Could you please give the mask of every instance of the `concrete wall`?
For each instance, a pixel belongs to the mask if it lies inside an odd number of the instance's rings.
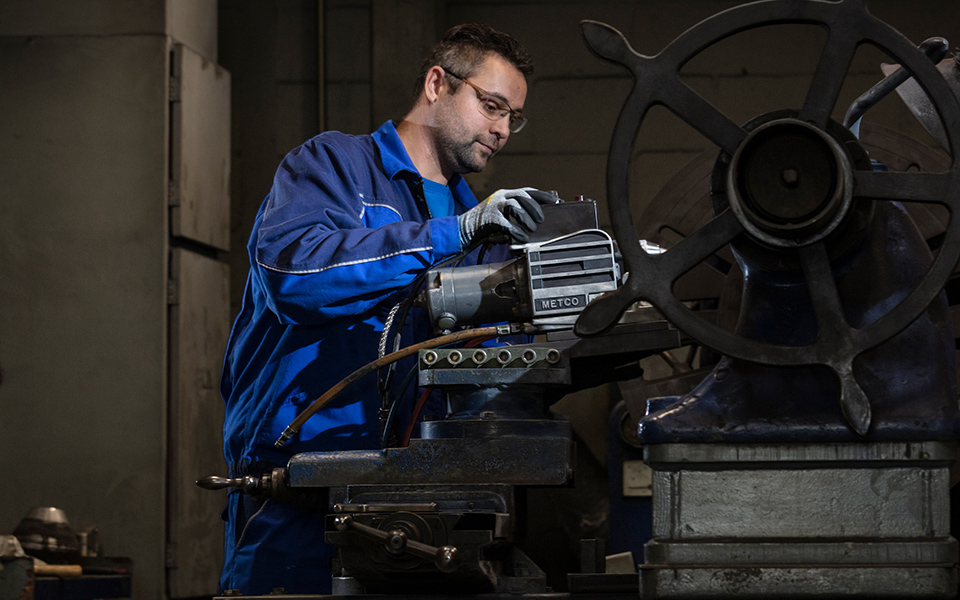
[[[166,597],[168,393],[168,252],[171,244],[168,218],[170,61],[172,41],[176,39],[208,59],[217,58],[216,3],[212,0],[89,0],[82,2],[11,0],[0,4],[0,110],[5,118],[0,137],[0,289],[0,469],[5,482],[0,497],[0,531],[9,532],[32,507],[50,505],[65,509],[74,527],[99,526],[105,554],[134,559],[134,598],[145,599]],[[216,590],[212,574],[204,591]]]
[[[247,239],[258,208],[269,189],[278,164],[286,153],[319,132],[318,97],[318,2],[314,0],[280,0],[265,2],[223,1],[219,3],[219,61],[232,75],[232,130],[231,183],[232,197],[231,234],[231,301],[234,315],[238,313],[249,262],[246,252]]]
[[[98,525],[107,554],[134,558],[138,598],[161,598],[163,587],[163,550],[165,530],[166,256],[166,39],[157,36],[45,37],[32,38],[4,36],[0,41],[0,69],[4,74],[0,105],[6,121],[0,141],[0,246],[4,257],[0,264],[0,364],[4,375],[0,390],[0,466],[5,482],[0,498],[0,528],[8,533],[33,506],[54,506],[64,509],[75,527]]]
[[[165,35],[173,38],[213,61],[217,61],[217,28],[215,0],[86,0],[79,2],[65,2],[61,0],[8,0],[0,4],[0,36],[68,36]]]

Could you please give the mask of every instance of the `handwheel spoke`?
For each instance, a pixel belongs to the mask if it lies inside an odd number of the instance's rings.
[[[914,173],[871,171],[855,171],[854,196],[863,198],[925,203],[941,203],[956,208],[960,198],[952,197],[949,192],[953,177],[948,173]]]
[[[822,129],[826,129],[827,123],[832,113],[856,49],[856,40],[843,35],[837,31],[831,30],[828,41],[822,53],[805,101],[799,116],[801,120],[811,123]]]
[[[872,422],[872,411],[871,406],[863,390],[853,375],[852,364],[857,353],[848,334],[853,332],[844,315],[826,248],[822,242],[800,249],[801,260],[818,326],[818,362],[829,366],[839,377],[841,385],[841,410],[850,427],[860,436],[866,435]]]
[[[831,345],[842,342],[840,333],[848,330],[849,326],[846,322],[826,249],[824,243],[817,243],[800,249],[801,261],[819,330],[818,341]]]
[[[579,336],[590,336],[599,334],[614,326],[624,312],[639,298],[639,293],[635,278],[633,282],[629,281],[615,291],[607,293],[591,302],[580,314],[574,326],[575,333]]]
[[[869,431],[872,420],[872,410],[870,402],[862,388],[856,380],[852,372],[852,366],[848,363],[839,374],[841,382],[841,410],[848,423],[858,435],[865,436]],[[851,364],[854,357],[850,357]]]
[[[743,231],[743,227],[732,210],[728,209],[703,227],[681,241],[675,246],[660,256],[660,273],[671,282],[703,261],[715,252],[730,242]]]
[[[717,108],[678,79],[673,79],[669,88],[660,96],[667,107],[679,117],[729,154],[733,154],[746,135],[745,131]]]

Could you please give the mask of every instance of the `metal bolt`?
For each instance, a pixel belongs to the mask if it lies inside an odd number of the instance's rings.
[[[463,357],[462,353],[458,351],[454,350],[449,353],[447,357],[448,362],[452,365],[457,365],[462,361]]]
[[[792,189],[798,187],[800,175],[798,170],[788,166],[781,171],[781,182],[787,187]]]
[[[549,349],[546,355],[546,359],[549,364],[556,364],[560,361],[561,355],[558,349]]]
[[[456,318],[449,314],[445,314],[440,316],[437,320],[437,325],[438,329],[445,331],[451,331],[456,324]]]
[[[432,365],[437,362],[438,358],[438,354],[434,350],[429,350],[423,353],[423,361],[427,366]]]
[[[395,530],[390,532],[390,536],[387,541],[388,550],[395,554],[402,552],[406,545],[406,534],[401,530]]]
[[[489,358],[489,356],[485,350],[477,350],[473,353],[472,358],[475,364],[480,365],[484,364]]]

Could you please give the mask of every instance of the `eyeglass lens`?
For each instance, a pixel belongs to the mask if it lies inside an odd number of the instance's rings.
[[[492,120],[498,120],[509,115],[509,128],[511,132],[516,133],[520,131],[527,122],[527,118],[523,115],[518,113],[512,109],[504,102],[498,98],[491,95],[481,88],[463,77],[445,69],[446,73],[466,83],[473,88],[477,95],[479,102],[478,108],[483,115]]]

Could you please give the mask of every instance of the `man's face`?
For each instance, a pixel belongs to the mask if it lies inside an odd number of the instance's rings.
[[[456,93],[449,94],[450,77],[447,76],[447,92],[441,96],[436,115],[438,154],[443,166],[458,174],[482,171],[491,157],[502,148],[510,134],[508,116],[498,120],[492,120],[483,114],[480,108],[480,101],[474,88],[462,81]],[[498,56],[492,55],[486,58],[477,72],[467,78],[470,82],[503,101],[513,110],[522,110],[527,91],[525,78],[517,69]]]

